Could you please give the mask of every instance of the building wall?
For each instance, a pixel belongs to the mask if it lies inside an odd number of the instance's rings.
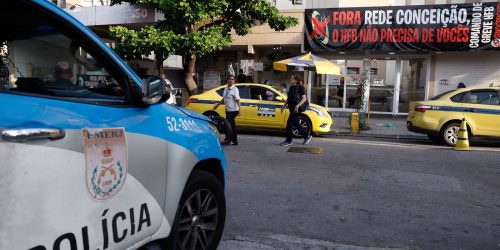
[[[350,7],[363,7],[382,6],[388,6],[394,1],[388,0],[372,0],[368,1],[364,0],[340,0],[339,3],[339,7],[343,8]]]
[[[339,7],[339,1],[334,1],[316,0],[306,0],[303,2],[305,2],[304,6],[307,8],[335,8]]]
[[[495,52],[478,52],[456,53],[445,53],[436,55],[435,66],[434,92],[430,93],[430,97],[448,90],[456,89],[459,82],[463,82],[467,87],[476,86],[488,86],[492,83],[500,84],[500,52]],[[450,85],[440,85],[439,82],[442,78],[450,81]]]
[[[398,5],[423,5],[442,4],[460,4],[467,3],[486,2],[496,2],[497,0],[449,0],[396,0],[394,1],[402,1],[407,3]]]
[[[322,8],[336,8],[361,7],[384,6],[393,6],[416,5],[448,4],[472,3],[479,2],[495,2],[498,0],[429,0],[369,0],[371,1],[363,0],[340,0],[336,1],[314,0],[301,0],[302,4],[292,4],[292,0],[272,0],[271,3],[280,10],[302,9],[309,8],[307,9]]]
[[[284,31],[277,32],[273,30],[266,24],[256,26],[251,29],[251,33],[245,36],[239,36],[234,33],[232,35],[233,41],[232,45],[235,46],[242,46],[240,45],[248,46],[256,44],[261,45],[289,44],[300,45],[303,43],[303,36],[304,14],[304,9],[299,10],[293,10],[281,11],[281,14],[285,16],[291,16],[297,18],[299,22],[299,24],[295,26]]]

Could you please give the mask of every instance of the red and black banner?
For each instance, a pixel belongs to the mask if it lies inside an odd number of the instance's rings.
[[[354,50],[369,51],[400,51],[405,52],[428,51],[465,51],[500,50],[500,2],[495,3],[482,3],[442,5],[397,6],[389,7],[310,9],[305,10],[305,27],[304,40],[305,49],[309,51],[350,51]]]

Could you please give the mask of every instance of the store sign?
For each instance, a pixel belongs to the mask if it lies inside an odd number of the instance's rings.
[[[371,84],[371,86],[384,86],[384,80],[382,79],[374,79]]]
[[[406,52],[417,51],[451,51],[500,50],[500,2],[496,3],[481,3],[446,5],[429,5],[386,7],[318,9],[305,9],[305,21],[306,27],[304,35],[305,43],[305,49],[311,51],[347,51],[352,50],[375,51],[402,51]]]
[[[203,77],[203,90],[209,90],[213,88],[217,87],[221,85],[221,81],[220,72],[216,70],[208,70],[204,72]]]
[[[110,76],[108,75],[98,75],[82,74],[78,74],[77,77],[77,81],[78,85],[79,85],[86,88],[101,88],[107,86],[112,80]]]
[[[254,62],[254,71],[263,71],[263,63],[261,62]]]
[[[439,84],[442,85],[450,85],[450,81],[446,79],[441,79],[440,81],[439,79]]]

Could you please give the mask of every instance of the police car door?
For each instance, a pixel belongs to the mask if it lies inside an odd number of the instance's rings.
[[[151,108],[135,106],[130,92],[131,78],[97,44],[88,39],[75,23],[71,24],[56,6],[43,8],[39,6],[52,4],[27,1],[9,1],[0,3],[0,23],[10,23],[1,27],[0,38],[2,45],[3,62],[8,65],[9,76],[0,88],[0,171],[0,213],[4,216],[0,225],[0,249],[124,249],[148,240],[148,236],[154,235],[160,228],[168,230],[169,224],[164,220],[163,211],[166,183],[166,159],[164,142],[146,132],[164,123]]]

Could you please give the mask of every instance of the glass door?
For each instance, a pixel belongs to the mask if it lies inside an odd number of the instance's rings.
[[[423,58],[418,58],[414,59],[409,59],[401,60],[402,66],[402,76],[401,83],[399,91],[399,98],[398,109],[399,113],[408,113],[409,109],[409,103],[413,101],[419,101],[424,100],[425,96],[426,75],[426,60]]]
[[[371,69],[369,73],[370,87],[368,103],[369,103],[369,112],[384,113],[392,113],[393,111],[394,90],[396,85],[397,67],[396,59],[385,58],[383,59],[371,59]]]

